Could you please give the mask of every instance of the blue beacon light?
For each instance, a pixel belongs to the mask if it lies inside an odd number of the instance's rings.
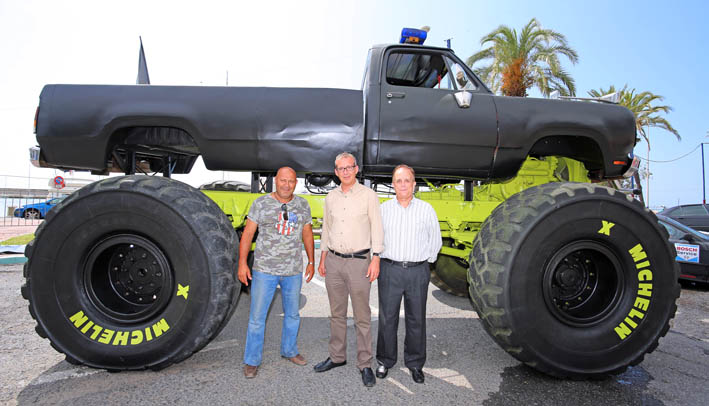
[[[423,44],[427,37],[427,32],[423,30],[411,28],[403,28],[401,34],[400,43],[412,44],[416,44],[421,45]]]

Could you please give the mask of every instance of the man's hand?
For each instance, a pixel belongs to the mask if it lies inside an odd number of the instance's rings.
[[[321,256],[321,257],[318,269],[318,273],[323,277],[327,276],[326,275],[325,260],[327,253],[327,251],[322,251]]]
[[[377,256],[373,256],[368,268],[367,274],[366,275],[369,279],[370,283],[377,279],[380,271],[380,258]]]
[[[247,259],[250,251],[254,235],[258,227],[257,223],[248,218],[247,217],[245,227],[242,233],[238,249],[239,255],[237,275],[242,284],[248,286],[248,280],[252,279],[251,271],[247,263]]]
[[[250,285],[248,281],[252,279],[251,271],[250,270],[247,264],[244,264],[240,263],[238,267],[238,273],[237,271],[238,278],[241,282],[243,284],[247,286]]]
[[[305,271],[305,275],[306,283],[310,282],[312,279],[314,275],[314,265],[312,264],[308,264]]]

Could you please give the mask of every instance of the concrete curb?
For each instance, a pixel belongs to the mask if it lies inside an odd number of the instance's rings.
[[[0,265],[6,265],[21,264],[27,262],[27,258],[22,255],[1,255],[0,258]]]
[[[27,259],[24,255],[25,245],[9,245],[5,246],[0,246],[0,253],[8,253],[6,254],[0,254],[0,265],[4,265],[19,264],[23,263],[27,261]]]

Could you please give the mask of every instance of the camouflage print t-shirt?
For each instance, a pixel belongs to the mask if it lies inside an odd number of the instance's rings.
[[[279,276],[292,276],[303,272],[303,258],[302,253],[303,247],[302,234],[303,226],[312,222],[310,207],[307,201],[301,197],[296,196],[286,204],[287,211],[282,210],[282,204],[269,194],[257,198],[253,203],[247,217],[258,225],[258,235],[255,248],[253,269],[261,272]]]

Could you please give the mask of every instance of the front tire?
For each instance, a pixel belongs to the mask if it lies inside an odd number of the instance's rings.
[[[21,292],[29,302],[31,315],[37,320],[36,332],[50,340],[53,347],[66,355],[69,362],[113,370],[152,368],[159,369],[183,360],[206,345],[226,324],[240,292],[234,278],[238,241],[231,224],[214,202],[195,189],[174,180],[143,176],[128,176],[105,179],[90,185],[73,194],[48,213],[46,221],[37,228],[35,240],[27,246],[25,271],[26,283]]]
[[[24,218],[28,220],[33,220],[40,219],[41,217],[40,213],[38,211],[31,209],[27,210],[25,210],[24,214]]]
[[[677,281],[678,271],[673,247],[669,244],[666,230],[658,224],[655,216],[638,202],[612,189],[587,184],[559,183],[532,187],[515,195],[496,208],[483,225],[475,240],[471,255],[470,296],[484,327],[500,346],[517,359],[543,372],[560,377],[590,377],[622,372],[628,366],[641,362],[645,354],[655,349],[661,336],[665,335],[676,309],[675,303],[680,291]]]

